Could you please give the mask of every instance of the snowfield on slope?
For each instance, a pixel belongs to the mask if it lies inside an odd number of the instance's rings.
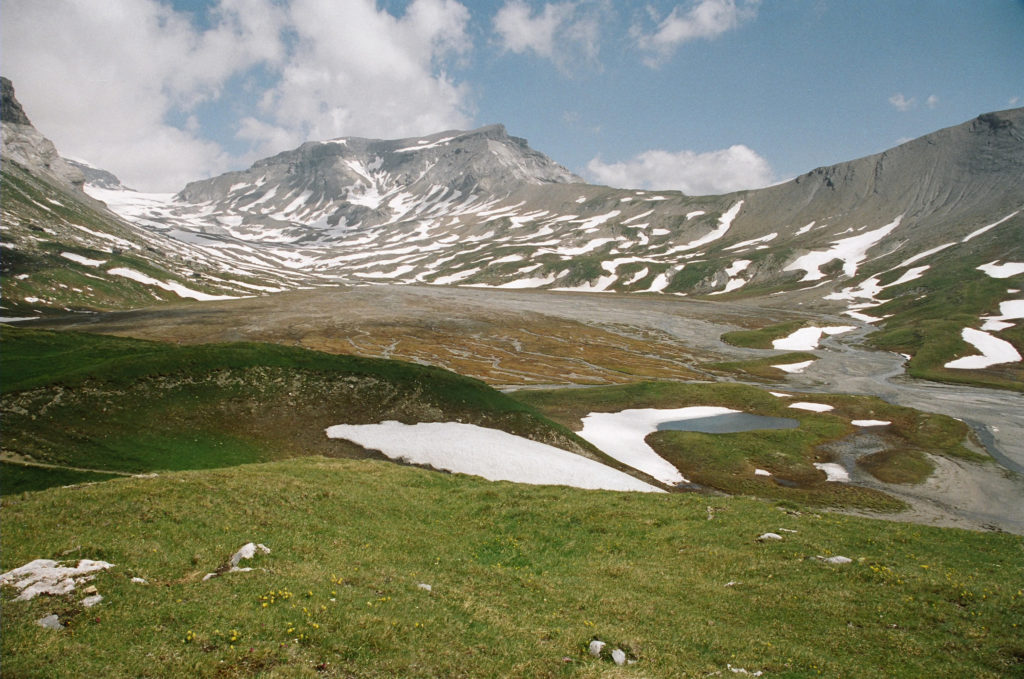
[[[820,271],[820,267],[836,259],[843,261],[843,273],[848,277],[854,276],[860,263],[867,257],[867,252],[901,224],[903,215],[899,215],[895,220],[884,226],[858,235],[834,241],[829,249],[810,252],[801,256],[785,267],[785,271],[804,270],[805,275],[800,282],[812,282],[825,278],[826,274]]]
[[[489,480],[546,485],[563,485],[581,488],[649,492],[665,492],[660,489],[601,463],[561,449],[501,431],[468,424],[448,422],[422,423],[407,425],[393,420],[371,425],[336,425],[325,429],[328,438],[348,440],[369,449],[380,451],[389,458],[425,465],[448,471],[479,476]]]
[[[213,295],[194,290],[173,281],[161,281],[142,273],[126,267],[118,267],[107,270],[108,274],[124,277],[146,285],[151,285],[172,292],[183,298],[190,298],[202,301],[213,301],[239,299],[239,296],[221,295]]]

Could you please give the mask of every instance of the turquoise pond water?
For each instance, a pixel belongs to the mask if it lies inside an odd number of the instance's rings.
[[[787,429],[796,428],[799,424],[798,420],[791,418],[787,418],[763,416],[739,412],[689,419],[663,422],[658,424],[657,430],[685,431],[718,434],[774,429]]]

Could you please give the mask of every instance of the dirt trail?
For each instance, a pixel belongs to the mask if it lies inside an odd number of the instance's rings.
[[[41,462],[32,459],[22,454],[6,450],[0,451],[0,462],[51,469],[57,469],[81,472],[88,472],[114,475],[119,476],[132,477],[137,475],[127,472],[87,468]]]

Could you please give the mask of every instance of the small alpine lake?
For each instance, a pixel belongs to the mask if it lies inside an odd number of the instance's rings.
[[[799,424],[798,419],[779,417],[764,416],[741,412],[733,412],[702,417],[661,422],[657,424],[657,430],[662,431],[685,431],[716,434],[745,432],[759,430],[782,429],[789,429],[796,428]]]

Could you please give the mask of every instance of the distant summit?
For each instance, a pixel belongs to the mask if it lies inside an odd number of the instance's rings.
[[[250,169],[188,184],[177,197],[187,203],[209,203],[228,213],[246,213],[249,219],[272,214],[274,220],[310,225],[343,226],[366,226],[396,221],[405,215],[404,207],[431,194],[444,193],[452,203],[474,196],[481,200],[508,194],[524,186],[583,182],[580,178],[529,146],[525,139],[509,136],[503,125],[492,125],[469,131],[446,131],[422,137],[388,140],[349,137],[303,144],[299,147],[256,162]]]

